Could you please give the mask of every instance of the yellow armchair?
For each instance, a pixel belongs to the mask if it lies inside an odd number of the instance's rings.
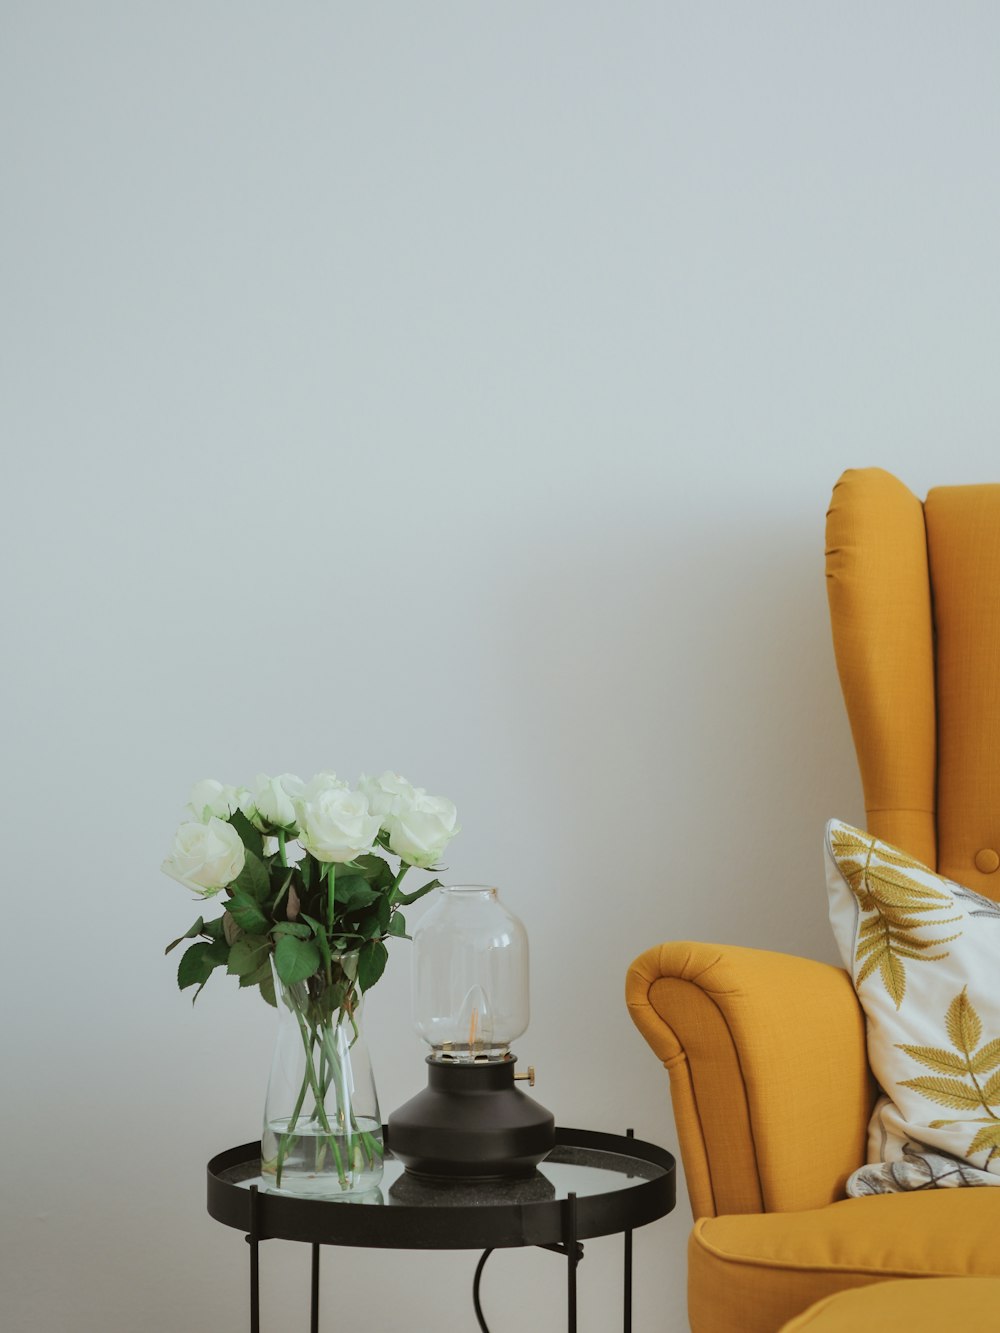
[[[632,1019],[670,1075],[671,1096],[695,1223],[689,1246],[689,1316],[693,1333],[773,1333],[815,1301],[847,1289],[901,1277],[1000,1276],[1000,1251],[981,1240],[1000,1228],[1000,1190],[951,1190],[845,1199],[845,1177],[865,1160],[867,1125],[876,1090],[867,1065],[863,1015],[846,972],[818,962],[734,946],[670,942],[648,949],[629,968],[625,994]],[[879,468],[847,471],[836,485],[827,519],[827,583],[837,663],[861,771],[869,829],[958,881],[1000,901],[1000,659],[1000,485],[937,488],[921,503],[902,483]],[[825,895],[817,877],[817,911],[825,911]]]
[[[685,942],[663,944],[645,952],[632,964],[627,979],[627,1003],[634,1022],[669,1072],[672,1100],[687,1185],[695,1217],[817,1208],[843,1196],[846,1177],[862,1162],[874,1088],[867,1064],[863,1015],[845,970],[789,955],[737,947]],[[816,1031],[824,1032],[823,1046],[817,1048]]]

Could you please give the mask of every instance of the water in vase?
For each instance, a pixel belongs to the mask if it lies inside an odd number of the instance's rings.
[[[382,1178],[384,1150],[382,1125],[374,1118],[356,1117],[355,1126],[324,1125],[313,1119],[299,1119],[289,1131],[290,1116],[266,1121],[262,1142],[262,1172],[266,1188],[297,1195],[328,1198],[365,1192],[376,1187]]]

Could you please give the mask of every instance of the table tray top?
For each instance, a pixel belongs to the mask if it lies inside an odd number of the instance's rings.
[[[555,1146],[530,1177],[506,1181],[434,1181],[410,1176],[387,1148],[382,1184],[365,1195],[326,1199],[305,1198],[267,1189],[260,1174],[260,1142],[246,1144],[217,1155],[208,1163],[208,1211],[217,1221],[263,1238],[277,1238],[333,1245],[421,1249],[471,1249],[560,1244],[565,1236],[569,1195],[575,1195],[575,1232],[578,1239],[629,1231],[656,1220],[672,1210],[675,1200],[675,1164],[672,1155],[656,1145],[632,1137],[558,1127]]]

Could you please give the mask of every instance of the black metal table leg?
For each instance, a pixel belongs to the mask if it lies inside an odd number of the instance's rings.
[[[636,1140],[630,1129],[625,1136],[558,1127],[551,1159],[561,1170],[549,1189],[511,1188],[507,1180],[494,1189],[483,1181],[485,1208],[458,1190],[453,1200],[442,1200],[439,1189],[425,1196],[418,1180],[399,1179],[411,1189],[399,1195],[400,1208],[320,1208],[316,1199],[301,1199],[281,1192],[271,1195],[261,1181],[261,1142],[247,1143],[215,1155],[208,1164],[208,1212],[214,1219],[242,1233],[250,1251],[249,1333],[262,1333],[260,1248],[267,1238],[302,1241],[311,1246],[311,1333],[320,1333],[321,1246],[340,1245],[390,1249],[465,1249],[473,1245],[482,1254],[472,1288],[478,1328],[487,1333],[479,1289],[489,1248],[532,1246],[558,1253],[567,1263],[567,1317],[561,1326],[578,1333],[578,1267],[585,1253],[582,1238],[622,1235],[624,1243],[624,1289],[620,1330],[632,1333],[634,1298],[634,1232],[670,1212],[675,1202],[675,1158],[657,1145]],[[432,1235],[424,1220],[434,1219]]]
[[[258,1187],[253,1184],[250,1188],[250,1233],[245,1237],[250,1247],[250,1333],[260,1333],[259,1286],[259,1226],[258,1203]]]
[[[319,1291],[320,1269],[320,1247],[319,1243],[313,1243],[312,1249],[311,1296],[311,1312],[310,1333],[319,1333]]]
[[[631,1230],[627,1230],[624,1234],[624,1288],[623,1311],[623,1327],[624,1333],[631,1333],[632,1327],[632,1285],[633,1263],[633,1234]],[[626,1138],[634,1139],[634,1129],[629,1127],[626,1131]]]
[[[624,1292],[623,1315],[623,1327],[624,1333],[631,1333],[632,1327],[632,1231],[626,1231],[624,1241]]]
[[[565,1240],[568,1268],[568,1333],[577,1333],[577,1268],[579,1260],[577,1237],[577,1196],[575,1192],[569,1192],[566,1201],[566,1231]]]

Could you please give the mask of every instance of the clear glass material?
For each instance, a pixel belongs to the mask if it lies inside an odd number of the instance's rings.
[[[466,1061],[506,1059],[510,1043],[526,1030],[529,1020],[529,966],[527,933],[522,923],[500,903],[496,888],[481,886],[440,887],[413,934],[413,1009],[415,1025],[436,1059]]]
[[[667,1168],[647,1159],[629,1155],[627,1143],[623,1141],[621,1153],[558,1144],[539,1165],[531,1176],[507,1180],[467,1181],[456,1180],[443,1189],[438,1181],[423,1181],[405,1172],[402,1163],[389,1156],[381,1186],[363,1195],[352,1195],[346,1202],[365,1205],[412,1205],[445,1209],[458,1206],[534,1202],[547,1199],[565,1200],[571,1192],[580,1197],[609,1194],[638,1187],[665,1174]],[[266,1182],[266,1177],[257,1175],[257,1162],[254,1158],[227,1170],[222,1177],[231,1183],[245,1187]]]
[[[319,976],[288,986],[274,973],[279,1022],[265,1106],[261,1153],[263,1177],[269,1190],[314,1197],[340,1197],[372,1191],[382,1179],[384,1150],[381,1118],[368,1050],[363,1036],[361,993],[356,983],[357,953],[334,956],[329,977]]]

